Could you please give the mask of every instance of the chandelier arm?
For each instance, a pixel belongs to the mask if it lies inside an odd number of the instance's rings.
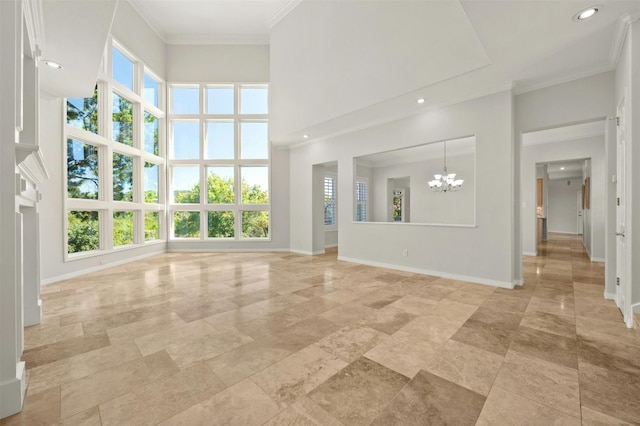
[[[446,142],[447,141],[443,142],[444,156],[444,171],[442,175],[438,174],[434,175],[434,180],[428,182],[430,189],[435,192],[455,192],[462,186],[463,180],[461,179],[455,180],[456,175],[455,173],[450,176],[447,170],[446,161]]]

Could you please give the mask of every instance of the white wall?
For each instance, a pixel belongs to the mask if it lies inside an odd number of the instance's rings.
[[[329,231],[325,231],[325,248],[334,247],[338,246],[338,235],[339,235],[337,230],[333,230]]]
[[[259,45],[167,45],[166,50],[167,74],[167,82],[172,83],[206,82],[217,83],[223,82],[256,83],[269,83],[269,46]],[[271,209],[270,213],[271,225],[269,241],[239,241],[231,243],[227,242],[197,241],[170,241],[167,246],[170,251],[189,250],[240,250],[244,251],[255,250],[284,250],[289,248],[289,151],[285,148],[273,146],[271,152],[271,178],[270,187]]]
[[[459,1],[303,1],[271,28],[270,35],[272,58],[272,79],[274,99],[278,106],[273,122],[275,138],[282,138],[307,127],[326,122],[386,101],[419,88],[425,88],[490,64],[489,60]],[[353,117],[342,124],[353,125]]]
[[[549,232],[553,232],[573,234],[577,234],[577,194],[581,192],[582,184],[582,179],[561,179],[559,180],[550,180],[548,186],[548,205],[547,226]]]
[[[613,93],[614,89],[614,72],[607,72],[566,83],[518,95],[515,99],[516,110],[515,127],[517,138],[521,139],[522,133],[564,126],[581,122],[601,120],[614,113]],[[612,201],[610,184],[605,184],[605,147],[615,140],[608,128],[601,148],[594,150],[585,149],[574,141],[567,142],[566,148],[558,146],[551,148],[549,153],[542,151],[537,158],[532,158],[529,153],[529,147],[522,147],[521,174],[521,202],[522,252],[536,252],[536,200],[535,163],[569,159],[592,158],[593,173],[592,188],[596,193],[592,201],[601,203],[602,211],[597,214],[593,212],[594,229],[592,257],[604,260],[604,204]],[[596,165],[596,160],[588,151],[600,157],[600,162]],[[609,227],[613,218],[609,217]]]
[[[251,83],[269,82],[269,46],[263,45],[167,45],[166,52],[167,82],[228,82]]]
[[[162,79],[166,78],[165,44],[158,36],[153,29],[148,26],[146,22],[128,2],[120,0],[117,7],[113,23],[111,29],[111,34],[130,51],[131,51]]]
[[[271,206],[271,237],[270,241],[223,243],[209,243],[201,241],[158,243],[65,262],[63,193],[64,179],[62,168],[64,158],[63,127],[64,112],[62,99],[42,99],[41,110],[41,129],[43,154],[47,163],[56,166],[49,169],[51,179],[43,185],[43,199],[41,211],[42,249],[47,255],[43,256],[41,277],[45,283],[58,280],[140,257],[171,250],[272,250],[288,248],[289,236],[288,214],[289,196],[288,172],[289,162],[289,150],[273,147],[271,155],[272,176],[270,184]],[[269,82],[269,46],[166,46],[127,1],[119,3],[112,29],[113,36],[135,55],[149,65],[152,70],[168,81],[191,82]]]
[[[41,147],[43,155],[48,166],[49,180],[44,182],[42,186],[42,199],[40,211],[41,248],[43,255],[41,259],[41,278],[45,284],[119,263],[130,261],[142,256],[146,256],[163,252],[167,245],[163,242],[134,248],[129,248],[102,255],[77,259],[65,262],[64,255],[66,248],[64,242],[65,218],[64,201],[65,200],[63,166],[66,158],[65,153],[66,146],[63,140],[63,122],[64,112],[62,99],[55,99],[41,98],[40,109]]]
[[[64,104],[61,98],[52,99],[47,96],[41,96],[40,117],[41,148],[48,168],[50,179],[42,185],[42,201],[40,211],[41,249],[43,254],[41,262],[41,277],[44,284],[55,281],[137,258],[163,252],[166,248],[166,243],[162,242],[133,248],[128,248],[107,254],[77,259],[65,262],[64,255],[66,248],[64,242],[65,219],[64,202],[64,184],[63,167],[65,159],[65,144],[63,138]],[[153,71],[164,77],[165,69],[165,59],[164,44],[155,33],[137,13],[128,2],[123,1],[118,6],[112,27],[112,34],[129,50],[150,66]]]
[[[496,94],[352,133],[300,146],[291,150],[290,188],[291,198],[291,249],[312,252],[311,209],[312,165],[337,159],[340,176],[354,176],[354,157],[409,146],[472,135],[476,135],[476,163],[477,225],[473,227],[435,226],[389,223],[353,223],[353,180],[339,179],[339,234],[340,258],[410,270],[429,272],[441,275],[462,277],[474,281],[512,287],[514,256],[512,248],[513,228],[511,207],[513,202],[513,144],[511,136],[512,108],[510,91]],[[402,256],[403,249],[408,249],[408,256]]]
[[[473,225],[475,221],[475,155],[471,155],[447,156],[447,164],[449,172],[456,172],[458,178],[464,179],[463,187],[458,192],[448,193],[438,193],[430,191],[427,182],[433,178],[433,174],[442,172],[442,159],[433,159],[411,163],[372,168],[372,178],[370,182],[370,189],[372,196],[372,221],[381,222],[387,221],[390,210],[389,194],[387,188],[387,179],[409,177],[410,183],[410,223],[457,224]]]

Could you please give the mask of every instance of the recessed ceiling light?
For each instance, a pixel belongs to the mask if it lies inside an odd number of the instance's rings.
[[[574,20],[584,20],[588,19],[592,17],[599,12],[601,6],[593,6],[588,8],[581,11],[574,16]]]
[[[50,60],[43,60],[43,63],[49,67],[53,69],[59,69],[57,70],[63,69],[63,65],[57,62]]]
[[[415,101],[419,104],[421,104],[425,102],[425,99],[424,98],[420,98]]]
[[[565,170],[565,167],[561,167],[560,170]]]
[[[309,137],[309,135],[308,134],[304,134],[303,137],[303,138],[308,139]]]

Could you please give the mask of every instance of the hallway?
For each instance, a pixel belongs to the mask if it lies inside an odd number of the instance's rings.
[[[44,323],[25,330],[28,389],[23,412],[0,421],[2,425],[238,424],[405,425],[431,424],[576,425],[640,423],[640,331],[626,329],[615,303],[603,299],[604,264],[590,262],[578,237],[553,234],[540,248],[540,257],[524,257],[524,286],[511,290],[336,261],[336,253],[313,257],[286,253],[169,253],[43,287]]]

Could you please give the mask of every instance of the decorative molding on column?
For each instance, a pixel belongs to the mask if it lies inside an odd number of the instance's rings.
[[[33,54],[34,59],[38,59],[40,55],[40,51],[45,44],[45,39],[43,5],[42,0],[23,0],[22,2],[26,28],[30,46],[30,50]]]
[[[48,172],[44,163],[44,160],[38,145],[22,143],[18,143],[16,146],[16,162],[21,174],[31,182],[37,185],[48,179]]]

